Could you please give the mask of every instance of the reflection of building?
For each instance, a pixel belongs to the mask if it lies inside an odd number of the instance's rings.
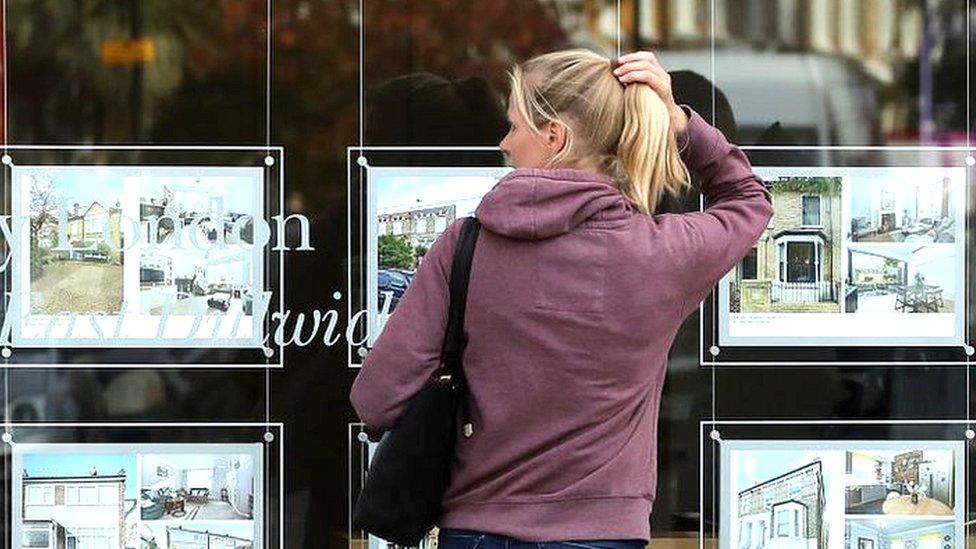
[[[737,544],[738,549],[826,549],[826,537],[823,523],[825,498],[822,466],[820,460],[811,463],[742,491],[738,495],[738,523],[739,538]]]
[[[392,235],[401,236],[413,247],[421,246],[430,247],[436,239],[456,217],[456,207],[453,203],[446,205],[382,214],[378,215],[378,235]]]
[[[114,207],[107,208],[96,200],[85,208],[76,203],[68,218],[67,239],[73,248],[89,247],[100,242],[110,243],[117,251],[122,246],[121,223],[121,209],[118,204]]]
[[[772,184],[774,215],[757,244],[731,272],[733,306],[738,305],[738,312],[839,312],[841,232],[841,198],[839,178],[782,178]]]
[[[201,530],[185,529],[181,527],[166,527],[166,547],[170,549],[252,549],[253,541],[225,534]]]
[[[126,477],[124,472],[114,475],[100,475],[95,472],[89,476],[37,477],[23,476],[23,547],[52,549],[115,548],[123,549],[126,535],[126,503],[124,498]]]

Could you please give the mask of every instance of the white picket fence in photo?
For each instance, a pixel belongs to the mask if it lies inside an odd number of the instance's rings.
[[[774,280],[772,283],[772,301],[793,302],[812,302],[831,301],[835,300],[834,291],[834,283],[825,281],[819,282],[801,282],[786,283]]]

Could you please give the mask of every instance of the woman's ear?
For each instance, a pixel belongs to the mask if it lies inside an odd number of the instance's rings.
[[[548,121],[547,126],[543,133],[544,140],[547,147],[553,155],[557,154],[563,150],[567,143],[568,139],[568,128],[564,123],[557,121]]]

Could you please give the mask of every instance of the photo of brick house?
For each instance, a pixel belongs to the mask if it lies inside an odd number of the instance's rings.
[[[843,235],[841,211],[841,177],[789,176],[765,179],[772,195],[774,215],[753,249],[729,272],[730,312],[812,312],[821,313],[840,312],[841,282],[841,246]]]
[[[738,539],[733,541],[738,549],[826,549],[827,543],[824,521],[825,496],[823,467],[818,459],[800,467],[768,479],[739,492],[737,500]]]

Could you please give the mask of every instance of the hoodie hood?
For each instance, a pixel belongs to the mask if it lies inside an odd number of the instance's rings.
[[[619,221],[630,215],[631,208],[608,176],[588,171],[572,169],[516,169],[505,176],[485,195],[476,211],[476,216],[483,226],[496,233],[512,238],[524,240],[541,240],[569,232],[586,220]]]

